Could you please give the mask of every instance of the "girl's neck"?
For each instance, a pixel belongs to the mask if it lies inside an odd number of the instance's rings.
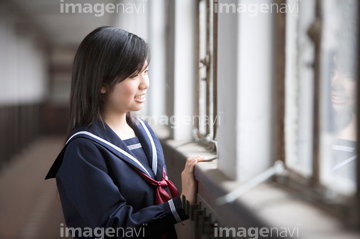
[[[357,141],[356,130],[357,127],[356,122],[357,122],[355,114],[353,114],[352,119],[348,126],[344,128],[340,133],[339,131],[338,138],[354,141]]]
[[[120,114],[111,114],[104,112],[102,115],[102,117],[105,122],[122,140],[134,137],[136,136],[134,131],[133,130],[128,124],[126,120],[126,113]]]

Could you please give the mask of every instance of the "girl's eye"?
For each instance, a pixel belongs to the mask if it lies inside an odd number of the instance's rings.
[[[139,74],[135,74],[137,75],[130,76],[130,78],[134,78],[138,77]],[[144,73],[146,76],[149,70],[145,70]]]
[[[334,77],[336,74],[336,70],[332,69],[331,72],[331,77]]]
[[[135,78],[139,75],[138,74],[136,75],[130,76],[130,78]]]

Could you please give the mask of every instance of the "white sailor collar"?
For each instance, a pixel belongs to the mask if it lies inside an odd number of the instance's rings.
[[[93,141],[101,145],[121,159],[125,161],[151,177],[154,175],[155,179],[159,181],[162,177],[164,159],[160,143],[151,129],[143,120],[134,117],[134,121],[127,118],[128,123],[133,129],[141,144],[146,155],[150,160],[152,173],[148,172],[150,171],[136,159],[135,155],[131,152],[125,144],[109,126],[100,122],[95,122],[91,128],[83,127],[78,128],[72,132],[71,136],[68,139],[62,151],[57,158],[45,179],[55,177],[58,170],[61,165],[62,160],[66,146],[73,140],[77,138],[85,138]]]

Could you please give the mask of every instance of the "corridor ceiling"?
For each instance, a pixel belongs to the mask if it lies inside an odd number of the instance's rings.
[[[97,17],[92,13],[61,13],[61,8],[67,3],[89,3],[93,5],[97,3],[114,3],[118,1],[90,0],[83,1],[77,0],[10,0],[14,6],[28,18],[39,28],[50,41],[50,44],[56,47],[76,47],[86,35],[92,30],[99,26],[112,25],[115,19],[116,14],[105,14],[101,17]]]

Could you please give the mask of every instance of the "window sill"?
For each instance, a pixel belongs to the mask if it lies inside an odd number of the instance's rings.
[[[360,236],[360,232],[353,232],[343,226],[336,218],[332,217],[320,209],[309,203],[295,197],[287,191],[278,187],[272,182],[264,183],[252,189],[240,198],[233,202],[222,206],[217,205],[215,201],[217,198],[230,192],[239,187],[239,183],[230,179],[217,169],[217,160],[210,162],[198,163],[195,170],[195,175],[198,182],[198,199],[216,219],[221,227],[247,228],[252,227],[260,228],[264,227],[268,228],[275,227],[279,229],[285,228],[290,232],[295,232],[295,237],[300,238],[331,238],[354,239]],[[166,160],[169,176],[178,188],[181,188],[181,181],[180,174],[183,169],[186,158],[199,154],[210,157],[213,157],[205,149],[193,143],[182,145],[185,142],[176,142],[172,140],[162,139],[162,143]]]

